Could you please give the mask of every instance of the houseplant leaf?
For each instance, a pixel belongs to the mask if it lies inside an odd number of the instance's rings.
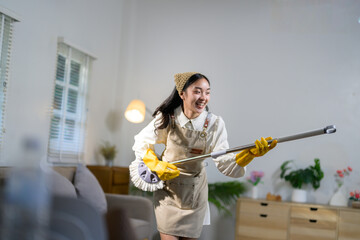
[[[292,160],[288,160],[283,163],[280,167],[281,172],[280,177],[291,184],[293,188],[297,189],[301,189],[304,183],[305,184],[311,184],[315,190],[319,188],[320,186],[320,182],[324,175],[323,171],[321,170],[320,161],[317,157],[315,160],[314,158],[314,166],[310,166],[304,169],[291,170],[291,167],[288,166],[291,161],[292,163]]]
[[[246,187],[244,183],[237,181],[231,181],[227,182],[222,182],[212,183],[208,184],[209,189],[209,193],[208,200],[216,206],[219,211],[219,212],[223,212],[228,215],[231,215],[231,211],[227,208],[232,205],[236,202],[240,195],[246,191]]]

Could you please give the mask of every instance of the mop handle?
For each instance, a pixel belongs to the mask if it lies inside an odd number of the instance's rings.
[[[269,145],[270,144],[275,140],[279,143],[296,140],[304,138],[311,137],[324,134],[328,134],[335,133],[336,129],[335,125],[330,125],[326,127],[321,129],[311,131],[283,137],[277,138],[267,141]],[[233,148],[218,151],[203,155],[201,155],[193,157],[172,162],[172,164],[178,164],[191,161],[201,160],[209,157],[216,158],[222,155],[229,153],[235,152],[256,147],[255,143],[251,143],[253,144],[249,144]]]

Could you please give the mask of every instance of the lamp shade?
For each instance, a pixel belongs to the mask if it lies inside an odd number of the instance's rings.
[[[140,123],[144,121],[145,117],[145,112],[146,110],[144,102],[140,101],[142,100],[134,99],[136,100],[132,100],[127,107],[126,111],[125,112],[125,118],[129,121],[133,123]]]

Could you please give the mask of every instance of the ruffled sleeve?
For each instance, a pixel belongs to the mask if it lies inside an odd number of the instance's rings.
[[[149,148],[153,150],[154,150],[154,145],[157,144],[165,144],[166,142],[167,133],[167,129],[158,129],[155,134],[155,129],[161,117],[161,114],[158,114],[151,122],[134,137],[135,141],[135,142],[132,148],[135,153],[136,159],[142,159],[146,152]]]
[[[135,154],[135,159],[129,166],[131,180],[136,187],[144,191],[150,191],[152,192],[162,188],[163,184],[154,173],[153,174],[150,170],[143,162],[143,158],[148,148],[154,150],[154,144],[158,144],[165,143],[167,135],[167,129],[163,129],[155,131],[156,127],[159,122],[158,120],[162,117],[160,113],[156,118],[151,121],[148,125],[135,136],[135,142],[132,148]]]

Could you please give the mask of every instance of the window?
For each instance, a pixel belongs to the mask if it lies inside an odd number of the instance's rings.
[[[5,118],[6,102],[6,96],[7,88],[9,80],[9,73],[10,57],[12,42],[12,38],[13,24],[17,19],[9,16],[9,11],[5,9],[0,8],[0,153],[2,148],[5,131],[5,126],[4,122]],[[14,15],[11,12],[10,15]]]
[[[83,156],[86,117],[86,91],[88,82],[89,68],[93,58],[89,55],[72,47],[64,42],[59,42],[58,47],[53,102],[53,112],[51,118],[48,151],[48,158],[49,162],[60,163],[79,163]]]

